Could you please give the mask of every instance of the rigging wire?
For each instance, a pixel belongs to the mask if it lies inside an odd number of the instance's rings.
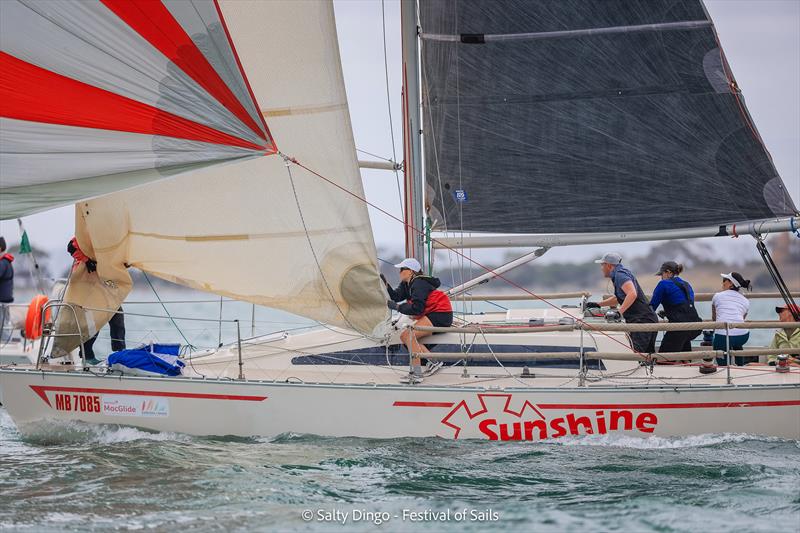
[[[387,47],[386,28],[385,5],[385,0],[381,0],[382,24],[383,51],[384,59],[385,83],[390,134],[392,149],[393,164],[397,161],[391,104],[389,81],[388,56]],[[396,181],[398,198],[400,205],[400,212],[403,213],[403,201],[402,192],[398,170],[395,165],[394,173]]]
[[[779,270],[772,258],[764,242],[763,238],[760,235],[757,239],[757,249],[771,277],[794,320],[800,321],[800,313],[797,312],[797,308],[794,299]]]
[[[183,333],[180,328],[170,314],[166,306],[162,301],[157,291],[146,272],[142,271],[144,277],[154,294],[158,301],[161,305],[165,312],[176,329],[183,339],[187,346],[194,348],[193,344],[191,343]]]
[[[378,159],[395,164],[397,163],[393,159],[384,157],[368,151],[362,149],[356,148],[356,152],[357,151],[375,158]]]
[[[354,331],[359,332],[359,329],[354,326],[349,320],[337,301],[328,282],[320,263],[310,235],[296,189],[294,179],[291,170],[291,159],[281,153],[281,155],[284,159],[289,181],[291,186],[298,213],[306,238],[311,253],[323,282],[332,302],[341,316],[344,322]],[[361,332],[364,338],[371,338],[371,337]]]
[[[438,195],[441,206],[441,215],[443,219],[444,231],[445,235],[450,234],[446,208],[444,201],[445,196],[442,182],[440,165],[435,128],[431,128],[430,133],[431,138],[434,162],[436,169],[436,175],[438,186]],[[463,260],[459,266],[458,259],[454,260],[452,250],[447,249],[447,257],[451,274],[452,287],[457,285],[456,276],[456,272],[460,273],[461,284],[463,284]],[[424,94],[430,94],[430,89],[426,70],[424,65],[421,66],[421,80],[425,90]],[[430,105],[426,106],[423,99],[423,109],[427,109],[430,123],[433,123],[433,113]],[[462,306],[466,313],[466,303],[462,300]],[[452,236],[456,237],[456,232],[452,231]],[[463,232],[463,216],[461,226]],[[459,268],[454,268],[455,263]],[[505,307],[497,306],[503,309]]]
[[[628,345],[606,332],[597,330],[583,319],[558,306],[549,300],[539,296],[500,273],[476,260],[469,258],[462,252],[437,240],[432,238],[432,240],[444,248],[452,251],[456,254],[463,257],[485,271],[493,274],[499,279],[554,308],[566,314],[579,323],[583,324],[588,330],[602,335],[630,350],[632,347]],[[410,222],[406,222],[364,198],[307,166],[295,158],[281,154],[288,163],[294,164],[342,191],[379,211],[383,214],[401,223],[406,225],[419,235],[425,233]],[[634,350],[634,353],[647,360],[649,355]]]
[[[456,120],[457,136],[458,174],[459,190],[463,192],[462,167],[462,143],[460,111],[460,62],[459,51],[461,47],[455,46],[455,72],[456,94]],[[463,211],[463,201],[457,201],[459,218],[459,235],[463,237],[464,232]],[[460,284],[464,285],[464,261],[467,257],[463,253],[459,255],[459,270]],[[455,20],[458,20],[458,3],[456,2],[454,6],[455,12]],[[466,311],[466,300],[462,298],[462,306]],[[471,249],[470,251],[470,262],[471,260]]]

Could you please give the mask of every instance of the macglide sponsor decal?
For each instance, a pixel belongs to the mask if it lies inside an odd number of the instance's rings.
[[[102,395],[102,414],[113,416],[165,417],[169,416],[169,400],[165,398],[121,395]]]
[[[395,402],[395,406],[436,407],[449,407],[450,411],[442,418],[441,423],[452,431],[452,438],[458,439],[462,434],[472,438],[506,441],[531,441],[558,438],[570,435],[599,434],[621,431],[633,431],[647,435],[653,433],[658,424],[658,416],[649,410],[629,409],[624,406],[583,406],[575,412],[569,412],[549,417],[545,416],[543,406],[537,406],[526,400],[515,401],[513,394],[477,394],[475,399],[469,402],[465,400],[455,404],[443,402]]]

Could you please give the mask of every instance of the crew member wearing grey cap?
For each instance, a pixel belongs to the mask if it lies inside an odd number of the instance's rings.
[[[627,323],[658,323],[658,318],[650,306],[649,301],[632,272],[623,266],[621,256],[616,253],[607,253],[594,262],[600,264],[604,276],[611,279],[614,287],[614,295],[600,302],[599,306],[614,306],[619,305],[620,312]],[[631,332],[630,336],[633,349],[639,353],[654,353],[657,332]]]

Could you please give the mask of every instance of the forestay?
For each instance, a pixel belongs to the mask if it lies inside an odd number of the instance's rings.
[[[424,136],[428,204],[438,229],[508,233],[551,233],[662,230],[705,226],[790,215],[797,212],[754,125],[719,44],[711,21],[700,0],[566,0],[537,2],[526,0],[420,0]]]

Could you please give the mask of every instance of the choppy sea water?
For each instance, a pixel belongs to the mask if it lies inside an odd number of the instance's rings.
[[[593,436],[560,439],[551,443],[506,443],[428,439],[380,440],[287,435],[272,439],[201,438],[169,433],[150,433],[131,428],[72,424],[51,428],[33,438],[22,438],[5,410],[0,407],[0,529],[27,531],[112,531],[116,530],[193,531],[580,531],[800,531],[800,442],[739,435],[705,435],[676,439]],[[235,340],[233,325],[177,319],[179,334],[168,318],[127,317],[128,343],[189,341],[201,348]],[[222,319],[240,318],[244,337],[309,323],[275,311],[257,308],[255,327],[250,328],[251,306],[238,302],[224,302]],[[169,304],[172,317],[219,317],[219,303]],[[772,318],[773,301],[753,301],[753,319]],[[161,304],[131,305],[125,311],[164,316]],[[103,359],[109,343],[105,327],[95,347]],[[767,344],[771,331],[754,332],[752,344]],[[208,298],[182,291],[167,295],[167,299]],[[135,297],[150,300],[153,296],[143,292]]]
[[[797,531],[800,526],[800,442],[738,435],[704,435],[678,439],[589,436],[548,443],[502,443],[432,439],[381,440],[288,435],[272,439],[200,438],[168,433],[149,433],[131,428],[72,424],[25,440],[4,410],[0,409],[0,529],[27,531],[110,531],[114,530],[197,531],[537,531]],[[311,512],[311,521],[304,520],[303,511]]]

